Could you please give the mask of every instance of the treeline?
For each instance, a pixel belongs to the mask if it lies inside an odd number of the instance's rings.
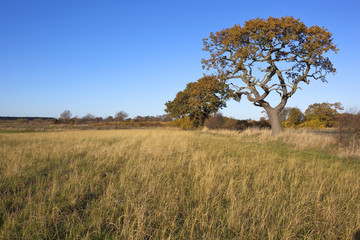
[[[339,120],[342,113],[340,112],[345,109],[342,106],[340,102],[332,103],[325,103],[316,103],[309,105],[304,114],[299,108],[293,107],[289,107],[285,108],[281,111],[280,116],[281,125],[285,128],[308,128],[312,129],[329,128],[337,127],[339,124]]]
[[[7,116],[3,117],[0,116],[0,121],[4,120],[7,121],[5,120],[14,121],[20,119],[27,121],[40,120],[44,120],[44,121],[53,119],[55,118],[47,117],[11,117]]]
[[[223,116],[221,113],[217,113],[210,116],[204,121],[203,125],[198,125],[198,121],[197,123],[196,120],[192,119],[188,116],[176,119],[169,123],[169,126],[174,127],[178,127],[184,129],[193,129],[205,126],[210,129],[218,129],[239,130],[243,130],[247,128],[253,127],[260,128],[271,128],[269,121],[262,117],[259,121],[249,119],[243,120]]]
[[[205,126],[210,129],[219,129],[242,130],[250,127],[265,128],[272,128],[269,119],[264,117],[258,121],[247,119],[249,120],[240,120],[223,116],[217,112],[218,108],[213,109],[205,112],[207,105],[214,106],[210,103],[204,104],[205,107],[196,109],[192,109],[191,107],[185,108],[180,108],[181,104],[180,100],[183,101],[184,98],[175,98],[175,100],[166,104],[168,108],[166,110],[170,112],[170,115],[177,117],[172,123],[173,126],[177,126],[186,129],[196,128]],[[280,120],[283,128],[306,128],[310,129],[333,128],[338,126],[340,118],[342,115],[343,108],[341,103],[325,103],[315,103],[309,106],[304,113],[298,107],[288,107],[283,109],[280,114]],[[201,116],[201,120],[199,120],[199,116]],[[186,98],[188,99],[194,99],[192,98]],[[169,106],[172,107],[170,110]]]
[[[204,105],[200,110],[188,110],[193,108],[180,109],[181,103],[176,103],[177,114],[173,114],[174,110],[167,114],[155,116],[137,116],[130,119],[125,111],[119,111],[113,116],[109,116],[105,118],[95,116],[91,114],[87,114],[82,117],[72,117],[72,114],[68,109],[61,113],[59,118],[50,119],[51,124],[68,124],[72,125],[91,124],[99,125],[104,124],[118,124],[126,126],[163,126],[178,127],[184,129],[194,129],[205,126],[210,129],[218,129],[241,130],[251,127],[264,128],[271,128],[269,118],[263,117],[258,121],[249,119],[241,120],[224,116],[216,111],[220,109],[218,107],[208,110],[208,105]],[[332,103],[323,102],[325,103],[316,103],[309,105],[307,109],[303,113],[298,107],[288,107],[283,109],[280,114],[280,120],[283,128],[304,128],[311,129],[334,128],[339,126],[339,122],[341,118],[345,113],[342,113],[344,109],[340,102]],[[167,123],[165,124],[148,124],[146,123]],[[182,97],[181,100],[190,99]],[[180,110],[184,111],[179,114]]]
[[[73,125],[86,124],[90,124],[113,123],[122,123],[126,122],[130,123],[147,122],[169,122],[174,119],[167,114],[155,116],[137,116],[133,118],[129,118],[127,113],[124,111],[117,112],[114,116],[109,116],[105,118],[95,116],[89,113],[82,117],[77,117],[79,116],[72,117],[72,113],[68,110],[63,111],[58,119],[52,119],[52,124],[68,124]]]

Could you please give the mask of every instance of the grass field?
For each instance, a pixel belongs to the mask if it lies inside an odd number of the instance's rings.
[[[330,138],[324,136],[312,137],[293,132],[273,140],[267,132],[235,134],[230,132],[209,132],[160,129],[143,130],[107,130],[19,133],[0,133],[0,239],[351,239],[354,233],[360,226],[360,160],[340,157],[336,154]]]

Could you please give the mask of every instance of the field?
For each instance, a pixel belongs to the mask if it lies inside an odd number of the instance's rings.
[[[360,228],[360,159],[340,157],[330,137],[291,133],[272,140],[268,131],[251,131],[240,134],[231,132],[186,131],[163,129],[127,130],[97,130],[15,133],[0,133],[0,239],[351,239],[355,231]]]

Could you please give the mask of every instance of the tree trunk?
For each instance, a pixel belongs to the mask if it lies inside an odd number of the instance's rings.
[[[279,112],[274,109],[274,108],[269,107],[265,109],[269,118],[272,130],[272,134],[273,136],[278,134],[282,132],[283,131],[281,125],[279,116]]]

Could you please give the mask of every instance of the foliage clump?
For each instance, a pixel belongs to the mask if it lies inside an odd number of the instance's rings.
[[[324,102],[326,103],[316,103],[309,106],[305,112],[305,121],[302,125],[303,127],[310,128],[323,128],[336,127],[338,122],[339,111],[343,110],[343,108],[339,102],[333,103],[333,104]]]
[[[293,107],[284,108],[280,114],[280,120],[283,127],[288,128],[306,128],[313,129],[330,128],[337,127],[339,120],[340,113],[343,109],[343,108],[340,102],[332,103],[322,102],[324,103],[316,103],[309,105],[304,114],[299,108]]]
[[[220,109],[226,106],[226,101],[225,103],[226,96],[225,92],[227,91],[224,85],[219,82],[218,79],[212,76],[204,76],[196,82],[192,82],[187,84],[186,88],[182,91],[178,92],[174,100],[172,101],[168,101],[165,105],[166,107],[165,112],[169,113],[169,115],[175,118],[182,118],[184,119],[177,122],[182,122],[187,125],[191,124],[193,128],[194,127],[202,126],[207,118],[212,114],[216,113]]]

